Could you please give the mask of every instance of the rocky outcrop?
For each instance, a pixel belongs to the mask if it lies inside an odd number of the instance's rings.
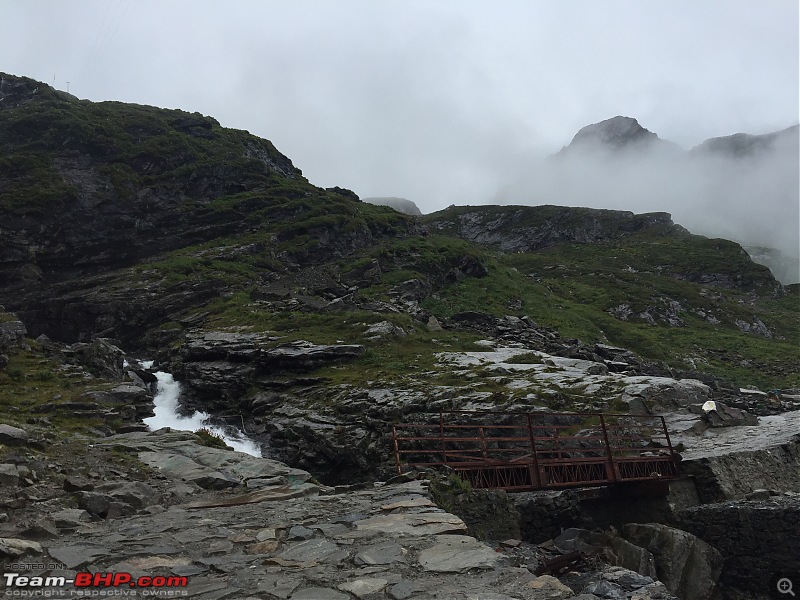
[[[749,494],[759,489],[800,492],[800,435],[796,433],[800,417],[800,410],[778,416],[762,418],[759,425],[709,430],[702,439],[687,439],[690,448],[683,453],[683,460],[680,466],[681,472],[694,477],[699,497],[705,503],[745,498]]]
[[[364,351],[363,346],[351,344],[316,344],[301,340],[280,344],[275,343],[279,338],[267,334],[211,331],[189,332],[177,356],[172,361],[172,367],[177,379],[183,383],[185,405],[202,410],[227,410],[238,405],[243,393],[264,380],[285,374],[301,374],[323,366],[352,360],[359,357]]]
[[[665,229],[676,235],[683,235],[686,230],[673,224],[670,215],[666,213],[653,213],[637,215],[631,212],[549,206],[479,206],[473,207],[452,207],[427,216],[425,221],[432,230],[453,233],[467,240],[496,247],[506,252],[530,252],[545,249],[562,243],[593,243],[618,239],[654,228]]]
[[[0,369],[4,368],[8,363],[9,359],[7,353],[12,353],[23,344],[27,331],[23,323],[10,314],[5,312],[2,306],[0,306]]]
[[[663,582],[669,591],[684,600],[710,600],[717,597],[716,584],[722,570],[723,557],[715,548],[690,533],[658,524],[631,524],[623,526],[622,535],[628,542],[651,551],[655,560],[655,569],[659,580]]]

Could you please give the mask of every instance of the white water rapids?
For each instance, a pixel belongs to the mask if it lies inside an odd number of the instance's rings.
[[[180,384],[176,382],[170,373],[160,371],[154,373],[158,380],[157,387],[157,392],[154,398],[155,416],[143,420],[152,431],[165,427],[178,430],[195,431],[204,428],[217,435],[221,436],[226,444],[238,451],[259,457],[263,456],[259,446],[245,435],[231,428],[222,428],[206,423],[210,415],[203,412],[196,412],[188,417],[180,416],[177,411],[180,392]],[[151,361],[142,362],[146,369],[152,366]]]

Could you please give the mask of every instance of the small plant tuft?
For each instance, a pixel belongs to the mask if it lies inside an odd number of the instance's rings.
[[[207,428],[202,428],[195,431],[195,434],[199,439],[198,443],[203,446],[224,449],[228,448],[222,436],[213,432]]]

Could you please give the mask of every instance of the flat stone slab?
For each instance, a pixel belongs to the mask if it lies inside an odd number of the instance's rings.
[[[120,447],[139,453],[139,458],[151,467],[161,470],[168,476],[194,482],[207,489],[222,489],[229,486],[227,482],[237,485],[251,479],[267,479],[283,476],[291,483],[307,482],[312,477],[309,473],[270,459],[255,457],[244,453],[199,445],[194,433],[159,430],[155,432],[134,432],[113,436],[104,440],[103,446]]]
[[[350,600],[351,596],[348,594],[328,588],[314,587],[309,587],[297,591],[291,596],[291,600]]]
[[[403,547],[392,541],[363,548],[356,556],[355,563],[363,565],[386,565],[400,562],[405,560],[405,553]]]
[[[82,509],[65,509],[56,512],[51,515],[57,527],[62,528],[75,528],[91,520],[91,515],[86,511]]]
[[[327,540],[323,539],[314,539],[297,543],[287,548],[284,552],[279,555],[281,559],[289,561],[298,561],[306,563],[319,562],[337,563],[347,557],[347,552],[340,549],[338,545]]]
[[[282,572],[275,574],[267,574],[260,577],[257,586],[258,592],[264,592],[281,599],[288,599],[294,591],[301,585],[302,579],[283,574]]]
[[[12,538],[0,538],[0,556],[4,555],[13,558],[17,558],[29,554],[42,554],[42,547],[38,543],[27,540]]]
[[[388,536],[396,535],[405,536],[424,536],[448,533],[467,532],[467,525],[458,517],[449,513],[439,512],[409,514],[405,513],[396,513],[380,515],[355,522],[356,529],[360,531],[376,531]]]
[[[112,554],[108,549],[90,546],[74,545],[68,546],[52,547],[48,549],[49,555],[57,561],[65,565],[67,569],[79,569],[90,564],[98,558],[108,556]]]
[[[673,440],[673,444],[683,442],[687,449],[681,453],[685,460],[691,460],[771,448],[789,442],[800,432],[800,411],[792,411],[778,415],[759,417],[759,425],[729,427],[707,430],[702,437],[692,436],[681,436]]]
[[[418,559],[419,564],[427,571],[447,573],[455,572],[459,573],[474,569],[489,569],[497,567],[503,557],[493,549],[469,536],[449,535],[436,536],[437,544],[420,552]]]
[[[393,510],[399,508],[428,507],[436,506],[434,502],[427,498],[423,497],[412,499],[399,501],[380,506],[382,510]]]
[[[388,584],[388,580],[380,578],[362,578],[364,579],[359,579],[339,585],[339,589],[353,594],[359,598],[362,598],[368,595],[378,593],[385,589]]]

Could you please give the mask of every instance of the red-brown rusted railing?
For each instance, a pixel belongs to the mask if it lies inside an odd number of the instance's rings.
[[[676,459],[663,417],[654,416],[534,412],[514,413],[495,411],[451,411],[424,415],[419,422],[393,425],[392,432],[397,472],[401,473],[404,467],[424,468],[446,466],[471,482],[473,487],[524,490],[590,486],[635,481],[673,478],[677,476]]]

